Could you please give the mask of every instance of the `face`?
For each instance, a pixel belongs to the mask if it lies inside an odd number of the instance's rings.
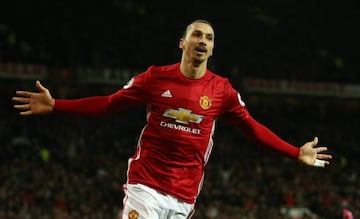
[[[183,56],[185,56],[191,60],[199,64],[205,61],[212,55],[214,46],[214,31],[212,27],[208,24],[200,22],[196,22],[191,24],[187,30],[186,34],[180,41],[179,46],[183,51]]]

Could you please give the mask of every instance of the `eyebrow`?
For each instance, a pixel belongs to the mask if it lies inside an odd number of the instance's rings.
[[[193,32],[200,32],[206,35],[207,36],[212,36],[213,38],[214,34],[210,32],[209,33],[205,33],[201,30],[197,29],[194,29]]]

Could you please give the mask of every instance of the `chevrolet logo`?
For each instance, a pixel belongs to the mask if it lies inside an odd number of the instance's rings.
[[[176,122],[184,124],[189,124],[187,123],[191,122],[199,124],[202,121],[203,117],[203,116],[196,114],[191,113],[191,110],[189,110],[182,108],[178,108],[178,110],[171,109],[167,109],[164,113],[163,116],[170,118],[172,118],[176,120]]]

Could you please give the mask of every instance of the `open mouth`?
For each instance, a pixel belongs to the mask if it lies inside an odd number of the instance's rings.
[[[194,49],[198,52],[201,53],[206,53],[207,52],[207,48],[202,46],[198,46]]]

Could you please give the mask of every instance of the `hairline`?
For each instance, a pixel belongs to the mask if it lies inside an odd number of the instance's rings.
[[[197,19],[199,20],[195,20],[188,25],[183,33],[182,37],[183,39],[185,38],[187,34],[189,29],[191,28],[193,24],[198,23],[202,23],[207,24],[213,29],[214,29],[212,24],[208,21],[203,19]]]

